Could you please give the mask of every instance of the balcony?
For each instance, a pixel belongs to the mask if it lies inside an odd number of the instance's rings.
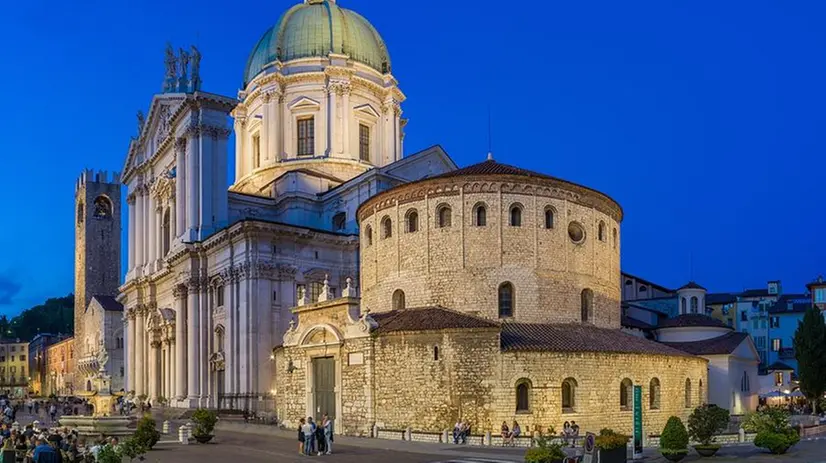
[[[793,347],[789,347],[785,348],[781,348],[778,353],[778,355],[779,359],[786,360],[791,359],[795,359],[795,352]]]

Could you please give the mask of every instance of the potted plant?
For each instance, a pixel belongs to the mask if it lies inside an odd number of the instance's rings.
[[[671,416],[668,420],[666,425],[660,437],[660,452],[664,457],[670,461],[676,462],[682,460],[688,453],[688,432],[679,417]]]
[[[551,442],[553,435],[553,427],[549,432],[545,433],[540,432],[538,436],[534,440],[536,446],[527,450],[524,458],[525,463],[562,463],[567,456],[565,452],[562,450],[562,446]]]
[[[199,408],[193,414],[191,419],[194,425],[192,436],[200,443],[207,443],[214,437],[213,432],[215,426],[218,420],[217,414],[211,410]]]
[[[701,457],[710,457],[717,453],[721,446],[714,443],[714,436],[725,430],[729,422],[730,416],[729,411],[714,404],[706,404],[698,407],[693,411],[688,420],[688,429],[690,438],[699,443],[693,447]]]
[[[779,407],[769,407],[765,409],[748,415],[743,423],[743,427],[746,431],[758,433],[753,441],[755,446],[769,450],[773,454],[783,454],[787,452],[789,448],[798,443],[800,439],[799,432],[789,425],[789,412]]]
[[[599,461],[602,463],[625,463],[627,459],[627,447],[630,437],[625,435],[619,434],[610,429],[606,428],[601,430],[599,434],[595,439],[595,445],[599,452]]]
[[[156,422],[148,415],[144,415],[138,422],[135,434],[133,436],[137,443],[149,450],[151,450],[155,444],[160,440],[160,433],[156,428]]]

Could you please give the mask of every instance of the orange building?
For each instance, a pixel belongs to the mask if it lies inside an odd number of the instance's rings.
[[[74,347],[74,338],[71,337],[55,343],[47,347],[46,352],[46,361],[47,367],[46,376],[42,392],[44,396],[48,396],[52,394],[59,396],[69,396],[74,394],[73,373],[76,365],[76,361]]]

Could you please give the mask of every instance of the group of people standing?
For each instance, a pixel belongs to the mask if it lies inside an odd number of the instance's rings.
[[[306,419],[301,418],[298,430],[299,453],[309,456],[315,454],[320,455],[332,453],[333,433],[333,422],[327,414],[324,414],[320,425],[315,422],[311,416]]]

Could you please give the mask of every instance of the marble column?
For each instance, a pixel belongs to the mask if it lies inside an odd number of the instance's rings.
[[[187,301],[187,374],[188,403],[192,404],[196,404],[200,397],[200,349],[200,328],[199,324],[200,310],[200,299],[199,295],[200,287],[200,281],[192,280],[189,286]]]
[[[145,311],[145,307],[141,307],[136,311],[135,326],[135,354],[133,356],[135,368],[134,389],[136,395],[146,394],[143,386],[144,382],[144,365],[146,361],[145,357],[143,357],[144,345],[144,319],[143,315]]]
[[[328,95],[326,103],[327,109],[326,125],[324,134],[326,139],[325,154],[329,156],[340,153],[340,145],[338,141],[340,133],[337,129],[337,121],[338,117],[337,108],[337,102],[338,96],[335,85],[331,83],[329,84],[326,90]]]
[[[269,151],[271,131],[270,124],[272,121],[270,113],[271,107],[271,100],[272,96],[270,92],[267,92],[262,95],[263,106],[262,104],[262,118],[259,143],[260,143],[260,156],[259,167],[266,165],[271,157],[271,153]]]
[[[271,100],[268,106],[269,120],[266,122],[269,130],[267,150],[269,158],[273,163],[278,162],[280,158],[279,141],[282,135],[279,131],[280,105],[281,94],[277,91],[271,94]]]
[[[199,225],[199,212],[198,205],[200,201],[199,193],[200,189],[200,183],[199,166],[200,158],[199,147],[200,132],[198,131],[190,134],[187,140],[186,169],[186,204],[187,216],[185,236],[189,242],[197,240]]]
[[[130,194],[127,198],[128,210],[128,264],[127,266],[129,272],[135,267],[135,200],[135,196]]]
[[[342,116],[342,125],[343,151],[355,159],[359,159],[357,151],[354,157],[351,151],[351,143],[349,127],[350,116],[352,112],[350,106],[350,95],[351,89],[349,83],[343,88],[343,102],[341,110]]]
[[[200,392],[201,400],[200,406],[207,406],[208,394],[208,364],[210,352],[209,349],[209,343],[211,332],[211,326],[209,323],[209,316],[212,307],[209,302],[210,290],[209,286],[204,285],[201,289],[200,296],[199,327],[200,325],[199,350],[199,356],[200,360],[198,380],[201,388]]]
[[[129,317],[129,308],[124,313],[123,320],[122,318],[124,341],[123,345],[124,359],[124,373],[123,386],[125,391],[129,391],[132,390],[130,382],[131,380],[132,374],[130,370],[132,363],[130,360],[131,348],[131,341],[133,336],[131,332],[134,323],[130,322]]]
[[[177,222],[177,206],[176,201],[174,196],[169,199],[169,207],[170,219],[169,223],[170,229],[170,235],[169,239],[170,243],[170,249],[172,248],[175,242],[175,237],[179,236],[178,235]]]
[[[175,236],[180,237],[184,232],[186,228],[186,196],[187,192],[186,187],[186,138],[178,138],[175,145],[176,153],[176,178],[175,185],[176,219],[175,228],[176,232]]]
[[[144,216],[143,211],[143,205],[144,199],[142,187],[138,186],[135,191],[135,207],[133,211],[133,214],[135,218],[133,243],[135,258],[133,262],[135,268],[139,268],[144,264],[143,241],[144,232],[143,227]]]
[[[149,386],[148,395],[150,400],[154,403],[158,396],[158,387],[160,373],[158,367],[158,359],[159,343],[150,339],[154,336],[149,331],[148,335],[150,342],[148,370]]]
[[[245,130],[246,118],[241,116],[237,116],[234,121],[235,143],[235,180],[236,182],[246,174],[246,169],[244,147],[244,143],[246,136]]]
[[[187,292],[184,286],[178,286],[173,290],[176,306],[175,339],[175,399],[181,401],[185,399],[187,395],[186,347],[187,343],[186,330]]]
[[[151,267],[157,258],[157,249],[156,245],[157,231],[157,198],[150,193],[148,196],[148,225],[146,229],[148,244],[147,262]],[[155,270],[150,267],[150,272]]]

